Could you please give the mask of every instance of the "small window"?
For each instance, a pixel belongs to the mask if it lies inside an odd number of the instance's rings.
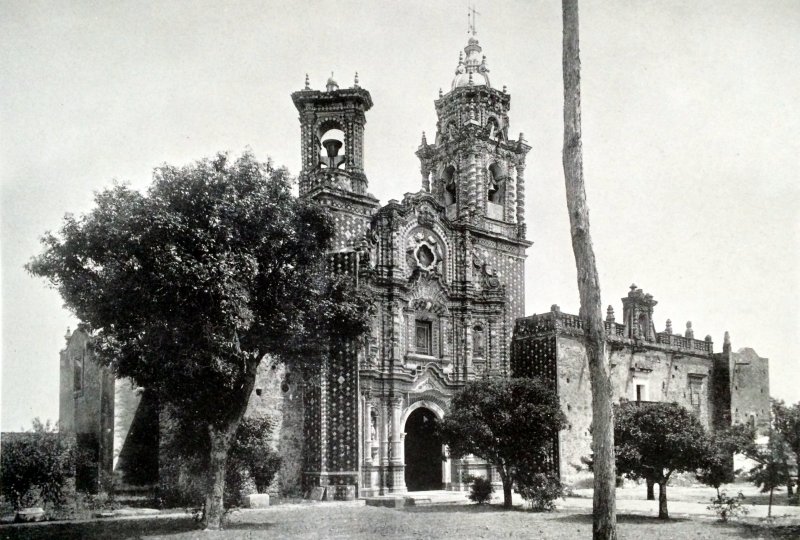
[[[431,355],[432,351],[431,343],[432,325],[430,321],[416,321],[416,345],[415,349],[418,354]]]
[[[646,397],[645,386],[646,385],[638,384],[636,386],[636,400],[637,402],[646,401]]]

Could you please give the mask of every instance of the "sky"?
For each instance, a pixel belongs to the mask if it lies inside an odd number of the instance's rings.
[[[376,105],[367,114],[365,161],[370,191],[383,202],[420,189],[419,163],[414,154],[424,130],[432,141],[436,120],[433,102],[440,88],[448,92],[467,35],[467,1],[112,2],[0,0],[0,217],[2,329],[1,430],[28,428],[33,417],[58,419],[59,355],[67,328],[77,325],[55,291],[24,271],[23,265],[42,250],[38,240],[45,231],[58,229],[67,211],[78,215],[92,209],[94,193],[119,180],[144,190],[161,163],[183,164],[227,150],[236,156],[246,149],[298,173],[300,164],[299,122],[289,94],[302,88],[306,72],[313,88],[322,89],[332,71],[341,87],[351,86],[355,71]],[[656,329],[662,332],[668,317],[679,332],[690,319],[698,339],[711,334],[717,352],[729,330],[734,350],[747,346],[770,359],[771,395],[790,401],[800,401],[800,190],[797,179],[800,150],[800,69],[800,1],[623,0],[583,1],[580,8],[585,179],[603,300],[621,313],[621,301],[632,282],[654,296]],[[522,132],[531,146],[526,169],[526,218],[531,246],[526,264],[526,314],[545,312],[555,303],[565,312],[578,313],[578,298],[561,163],[562,136],[561,22],[560,1],[477,2],[477,31],[495,88],[506,85],[511,96],[511,138]]]

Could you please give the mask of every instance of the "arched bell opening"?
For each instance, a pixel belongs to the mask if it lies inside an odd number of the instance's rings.
[[[449,207],[456,204],[457,200],[456,173],[454,166],[450,165],[444,171],[442,176],[443,192],[444,203],[446,207]]]
[[[493,219],[504,220],[505,194],[505,190],[506,176],[502,168],[496,162],[489,166],[487,178],[487,216]]]
[[[345,169],[346,153],[345,134],[336,123],[328,123],[321,125],[317,135],[320,144],[319,157],[319,163],[321,168],[339,169]]]
[[[437,416],[433,411],[425,407],[419,407],[410,414],[405,423],[404,449],[405,463],[405,482],[408,491],[422,491],[443,489],[442,444],[436,432]]]

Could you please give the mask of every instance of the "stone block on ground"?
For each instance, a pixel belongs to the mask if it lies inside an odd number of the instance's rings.
[[[30,522],[43,521],[45,517],[44,509],[40,507],[21,508],[16,514],[16,521],[21,522]]]
[[[246,504],[248,508],[266,508],[270,506],[270,498],[269,494],[257,493],[255,494],[251,494],[246,497]]]

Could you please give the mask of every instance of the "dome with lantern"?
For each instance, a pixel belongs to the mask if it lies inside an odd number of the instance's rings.
[[[482,50],[477,39],[473,34],[470,38],[464,52],[459,54],[459,61],[452,84],[451,89],[466,86],[482,86],[491,87],[488,74],[489,70],[486,64],[486,57],[481,55]]]

